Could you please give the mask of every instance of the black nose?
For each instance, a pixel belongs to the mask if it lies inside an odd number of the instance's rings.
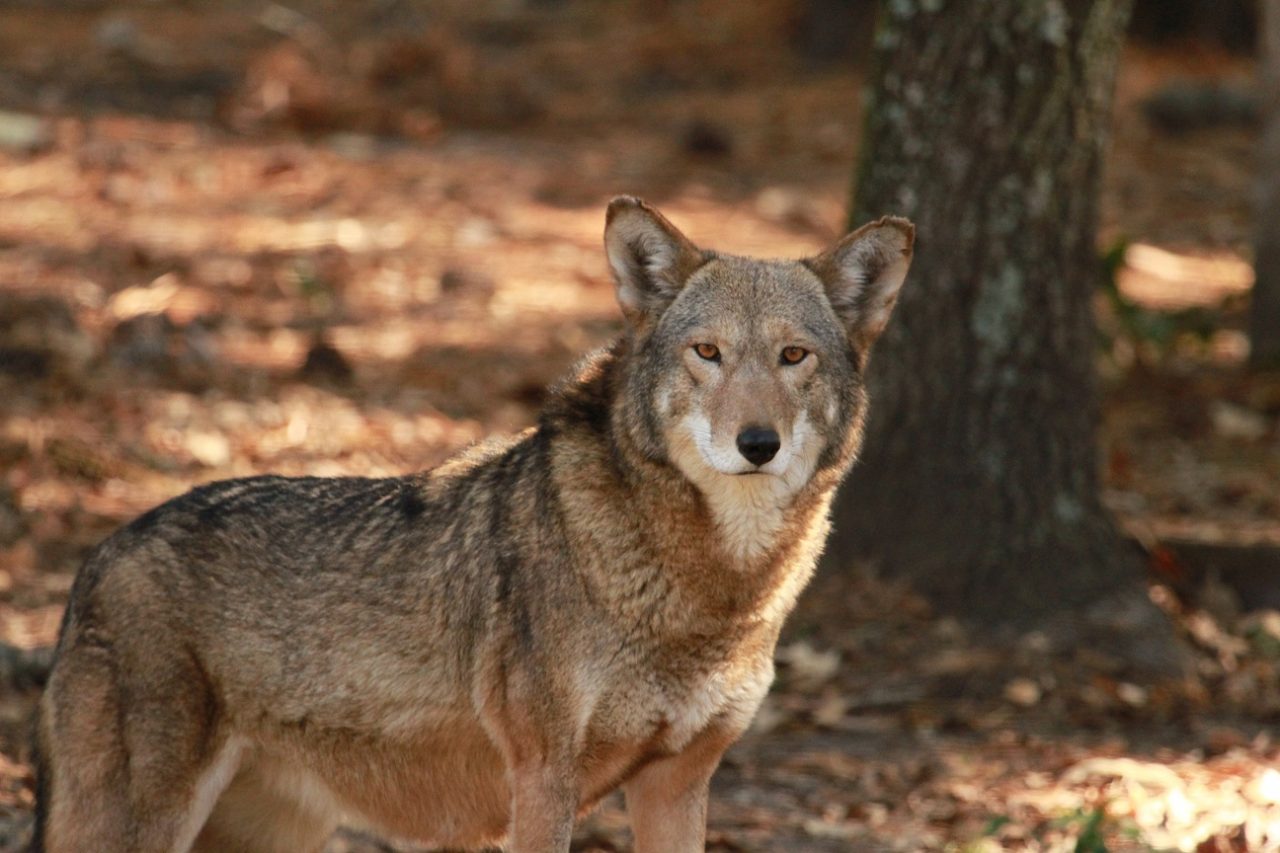
[[[743,431],[737,436],[736,443],[740,452],[747,460],[756,465],[764,465],[774,458],[779,449],[781,444],[779,435],[771,429],[752,427]]]

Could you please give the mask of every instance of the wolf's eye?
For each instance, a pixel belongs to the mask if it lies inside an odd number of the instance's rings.
[[[782,350],[780,358],[781,363],[785,365],[792,365],[799,364],[809,355],[809,351],[797,346],[788,346]]]
[[[720,351],[715,345],[706,343],[695,344],[693,348],[699,357],[707,361],[720,362]]]

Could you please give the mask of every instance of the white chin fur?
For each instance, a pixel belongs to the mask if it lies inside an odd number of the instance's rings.
[[[802,412],[794,423],[789,440],[770,463],[758,467],[749,463],[735,449],[718,448],[713,438],[709,420],[701,414],[689,414],[680,421],[670,436],[672,461],[700,489],[712,510],[726,550],[737,559],[749,561],[766,553],[772,546],[783,522],[783,512],[813,473],[819,451],[817,436],[806,415]]]

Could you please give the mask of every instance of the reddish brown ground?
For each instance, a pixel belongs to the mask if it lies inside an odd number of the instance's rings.
[[[856,150],[861,74],[854,62],[813,70],[788,45],[793,3],[731,1],[376,4],[220,2],[216,12],[133,0],[117,3],[0,5],[0,104],[54,117],[36,150],[0,149],[0,640],[25,650],[50,644],[72,576],[87,549],[129,517],[200,482],[256,472],[390,474],[432,465],[479,437],[528,425],[547,381],[620,328],[599,244],[604,203],[618,191],[647,195],[699,242],[741,253],[801,255],[839,234]],[[1157,550],[1155,593],[1194,646],[1198,671],[1177,685],[1126,684],[1103,649],[1049,661],[1034,634],[1011,648],[990,648],[904,591],[867,578],[820,578],[783,641],[779,683],[754,732],[731,753],[716,781],[710,836],[713,850],[1275,849],[1280,846],[1280,749],[1268,733],[1280,717],[1280,613],[1244,611],[1227,586],[1181,580],[1177,562]],[[1171,535],[1235,544],[1280,545],[1280,381],[1243,374],[1253,131],[1223,128],[1170,136],[1148,126],[1138,103],[1173,78],[1249,81],[1249,64],[1208,52],[1131,50],[1124,61],[1101,244],[1132,241],[1120,289],[1147,309],[1202,307],[1215,312],[1208,337],[1182,334],[1163,344],[1128,330],[1104,304],[1108,501],[1134,536],[1150,546]],[[37,693],[15,675],[0,695],[0,847],[22,837],[31,801],[25,730]],[[622,811],[612,800],[581,830],[581,850],[627,849]],[[389,849],[353,835],[333,841],[332,850]],[[322,335],[342,356],[328,362],[307,353]]]

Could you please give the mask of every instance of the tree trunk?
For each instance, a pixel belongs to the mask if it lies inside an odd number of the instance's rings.
[[[1264,130],[1259,161],[1259,190],[1255,261],[1256,281],[1253,289],[1250,326],[1251,364],[1258,368],[1280,368],[1280,0],[1263,0],[1260,35]]]
[[[913,266],[891,323],[870,362],[871,415],[866,446],[838,502],[830,556],[838,565],[869,556],[882,574],[908,578],[944,609],[987,623],[1025,627],[1089,622],[1121,629],[1166,624],[1146,597],[1137,559],[1125,547],[1099,499],[1091,300],[1100,270],[1095,242],[1101,159],[1107,136],[1112,89],[1130,0],[888,0],[883,7],[852,222],[894,212],[915,219],[919,234]],[[1140,651],[1161,668],[1171,654],[1153,646]],[[1163,644],[1169,640],[1167,626],[1154,629]]]

